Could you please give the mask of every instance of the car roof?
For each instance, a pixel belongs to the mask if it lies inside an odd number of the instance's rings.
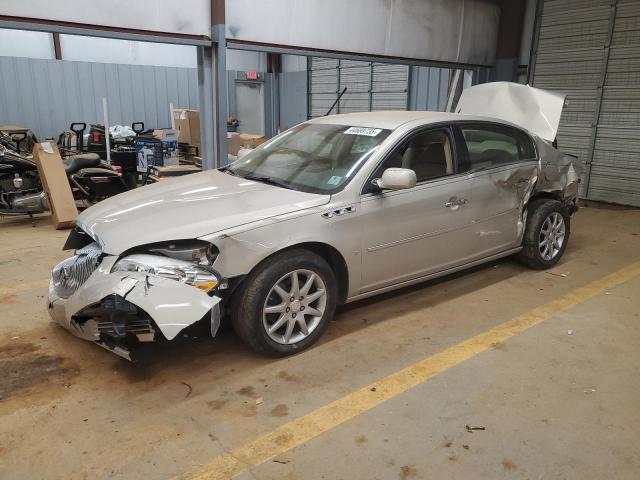
[[[501,123],[507,125],[513,125],[509,122],[505,122],[495,118],[444,112],[422,111],[377,111],[375,112],[362,112],[332,115],[316,118],[309,121],[309,123],[326,124],[331,124],[388,129],[394,130],[407,123],[428,125],[434,123],[460,121],[485,121]]]

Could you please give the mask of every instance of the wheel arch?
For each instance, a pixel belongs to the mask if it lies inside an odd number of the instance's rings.
[[[348,294],[349,280],[349,274],[347,264],[344,257],[335,247],[323,242],[304,242],[290,245],[283,249],[276,252],[272,255],[285,251],[297,249],[302,249],[310,251],[322,257],[329,265],[336,276],[338,293],[338,304],[345,303]]]
[[[562,190],[550,190],[548,191],[536,191],[527,202],[527,207],[533,202],[537,200],[543,199],[556,200],[562,203],[567,209],[570,216],[578,210],[577,197],[564,198]]]
[[[233,294],[249,275],[262,264],[274,256],[290,250],[306,250],[314,253],[325,259],[336,276],[338,295],[337,303],[342,304],[347,300],[349,285],[349,274],[347,264],[343,255],[334,247],[326,243],[312,241],[314,242],[303,242],[290,245],[272,252],[261,260],[246,274],[235,278],[236,282],[232,282],[230,294]]]

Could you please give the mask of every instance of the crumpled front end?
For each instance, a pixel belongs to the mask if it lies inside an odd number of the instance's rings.
[[[220,322],[219,297],[207,293],[193,286],[171,279],[134,271],[113,271],[117,256],[102,256],[96,243],[76,251],[76,255],[62,262],[54,268],[49,290],[48,310],[52,319],[78,337],[95,343],[131,361],[131,346],[137,342],[151,342],[163,339],[172,340],[185,328],[210,315],[213,335]]]

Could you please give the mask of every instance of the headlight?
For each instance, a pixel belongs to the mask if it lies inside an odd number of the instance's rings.
[[[194,286],[206,292],[211,292],[219,285],[220,280],[216,273],[209,268],[189,262],[173,258],[163,256],[144,254],[134,254],[123,258],[116,262],[112,269],[112,272],[122,271],[139,272],[171,279],[190,285]]]
[[[216,258],[218,253],[217,247],[207,242],[198,240],[182,240],[178,241],[170,242],[148,246],[148,252],[174,258],[185,261],[202,265],[212,265]]]

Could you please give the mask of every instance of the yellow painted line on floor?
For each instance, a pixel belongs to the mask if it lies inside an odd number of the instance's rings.
[[[200,468],[174,478],[194,480],[230,479],[297,447],[357,416],[368,411],[443,372],[477,355],[554,316],[640,275],[640,261],[575,290],[555,300],[533,309],[478,335],[464,341],[364,387],[260,436],[256,439],[218,456]]]
[[[12,295],[22,291],[41,288],[47,288],[49,284],[49,279],[43,279],[45,280],[40,280],[29,282],[20,283],[14,287],[0,287],[0,295]]]

